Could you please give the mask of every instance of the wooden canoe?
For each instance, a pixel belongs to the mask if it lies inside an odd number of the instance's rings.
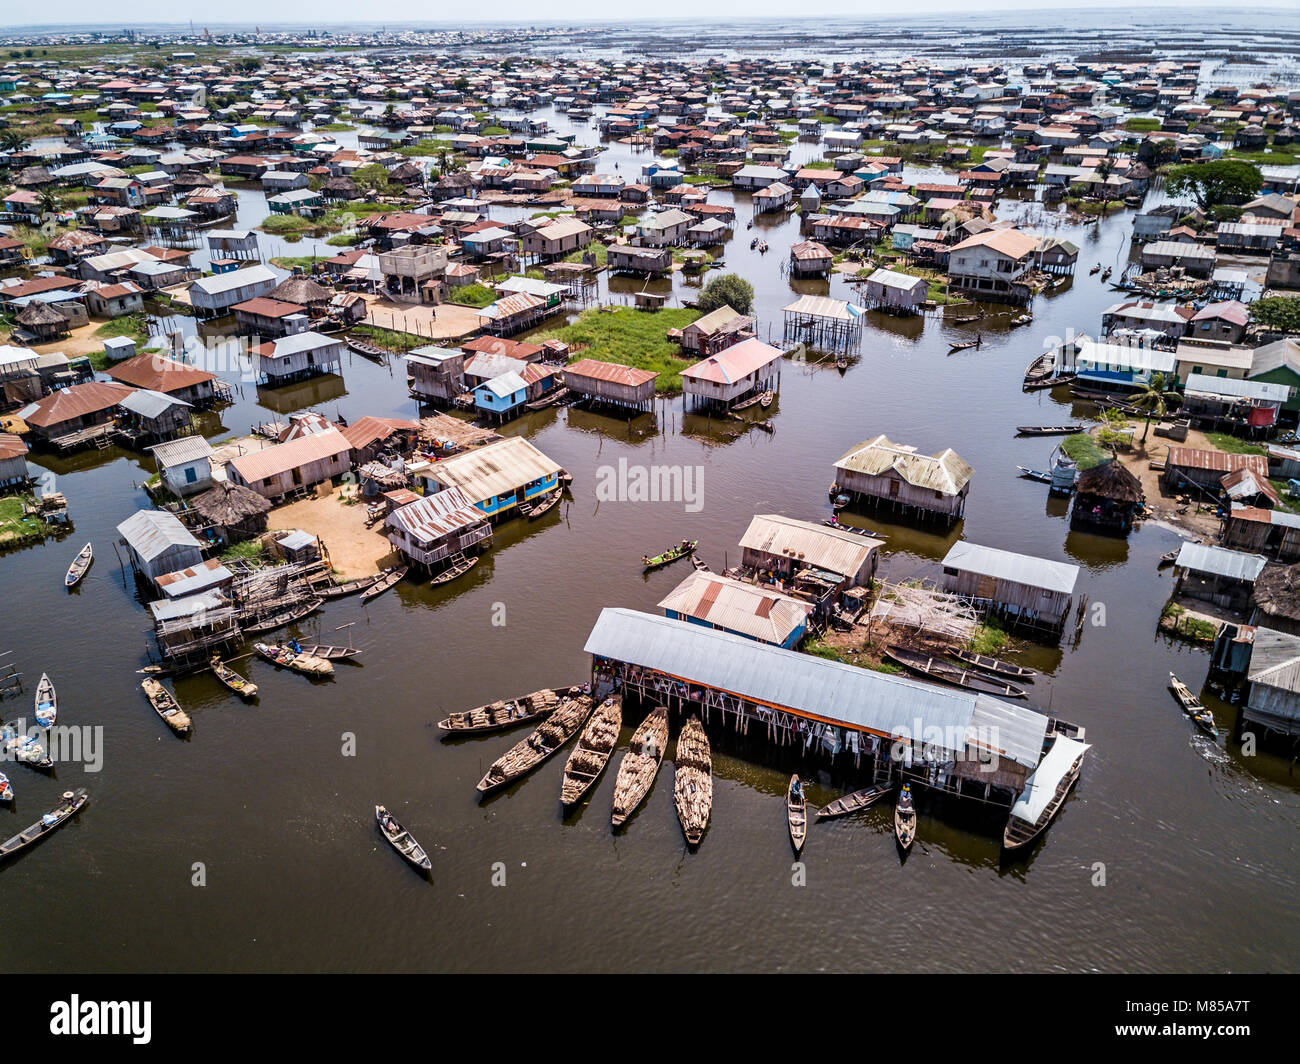
[[[896,803],[895,812],[895,836],[900,849],[906,852],[911,846],[916,836],[917,818],[910,786],[905,784]]]
[[[15,720],[0,725],[0,752],[5,758],[17,761],[36,769],[49,769],[54,765],[40,742],[34,737],[18,726],[19,722]]]
[[[698,571],[706,573],[712,572],[710,569],[697,555],[693,554],[691,556],[691,561],[694,568]]]
[[[763,393],[756,392],[747,398],[733,405],[730,409],[734,412],[742,411],[750,408],[760,403]]]
[[[1174,673],[1170,672],[1170,686],[1184,711],[1202,731],[1212,737],[1217,737],[1218,731],[1212,713],[1204,707],[1186,685],[1179,680]]]
[[[886,646],[886,656],[910,671],[930,679],[980,692],[1011,698],[1025,698],[1026,694],[1024,690],[1013,684],[982,675],[960,667],[922,651],[915,651],[895,645]]]
[[[581,695],[565,699],[535,730],[496,760],[476,786],[480,794],[487,794],[522,777],[553,755],[580,731],[592,711],[593,702],[590,696]]]
[[[335,583],[331,581],[322,583],[312,583],[311,588],[314,593],[324,599],[332,599],[339,598],[366,590],[383,578],[381,573],[376,575],[353,580],[342,583]]]
[[[617,742],[622,726],[621,696],[613,696],[595,709],[565,765],[561,793],[561,802],[567,809],[579,802],[595,783],[607,765]]]
[[[341,660],[347,660],[359,656],[362,650],[350,646],[319,644],[300,644],[305,654],[328,661]]]
[[[431,861],[423,848],[382,805],[376,805],[375,810],[377,825],[387,841],[410,863],[421,871],[431,871]]]
[[[213,655],[210,661],[211,670],[223,684],[245,699],[250,699],[256,696],[258,691],[257,685],[246,679],[236,672],[223,662],[219,655]]]
[[[438,586],[451,582],[477,565],[480,560],[481,555],[466,555],[462,553],[458,558],[454,557],[451,563],[444,569],[429,579],[430,586]]]
[[[973,340],[955,343],[950,345],[949,349],[949,353],[953,353],[962,350],[972,348],[978,348],[982,346],[982,340]]]
[[[520,506],[520,511],[528,520],[535,520],[559,504],[562,497],[562,491],[557,488],[546,494],[528,501]]]
[[[697,546],[698,540],[686,541],[665,551],[659,555],[652,557],[642,556],[643,571],[650,571],[667,565],[693,553]]]
[[[88,542],[75,557],[65,576],[65,586],[71,588],[79,584],[86,574],[92,563],[94,555],[92,543]]]
[[[977,654],[965,649],[959,649],[951,652],[951,656],[980,671],[997,675],[1028,680],[1032,682],[1032,678],[1038,674],[1034,670],[992,657]]]
[[[1017,435],[1026,436],[1076,435],[1086,431],[1087,425],[1026,426],[1016,426]]]
[[[786,798],[787,823],[790,838],[796,857],[800,854],[805,841],[807,826],[807,800],[799,776],[795,773],[789,781]]]
[[[55,724],[57,717],[57,695],[53,684],[48,675],[43,673],[36,689],[34,703],[34,715],[37,722],[41,727],[48,728]]]
[[[89,798],[85,789],[64,792],[59,803],[49,810],[36,822],[23,831],[0,843],[0,860],[9,857],[45,838],[79,811]]]
[[[260,634],[286,626],[316,611],[324,603],[321,597],[313,597],[272,613],[263,615],[241,626],[245,634]]]
[[[160,682],[150,676],[141,682],[142,689],[153,707],[163,721],[178,735],[185,735],[191,730],[191,720],[170,692],[165,689]]]
[[[1052,480],[1051,473],[1032,469],[1028,467],[1018,466],[1017,468],[1021,477],[1051,484]]]
[[[1004,830],[1003,841],[1003,849],[1010,851],[1020,849],[1032,843],[1050,824],[1062,807],[1066,798],[1078,779],[1086,750],[1080,753],[1067,772],[1058,783],[1052,797],[1043,811],[1035,822],[1031,824],[1015,816],[1010,816]]]
[[[304,651],[296,651],[287,644],[273,644],[258,642],[253,645],[258,654],[278,667],[282,667],[314,677],[333,676],[334,668],[332,662],[312,655]]]
[[[760,396],[759,403],[761,408],[765,409],[769,408],[774,400],[774,394],[771,390],[767,390]]]
[[[674,760],[674,798],[678,818],[688,845],[695,846],[699,844],[709,823],[713,798],[710,743],[702,724],[697,716],[691,716],[678,736]]]
[[[560,695],[554,689],[542,689],[516,699],[500,700],[469,711],[454,713],[437,723],[441,730],[459,734],[484,733],[507,728],[548,716],[560,705]],[[573,687],[572,694],[579,694],[579,689]]]
[[[539,410],[556,404],[567,398],[569,394],[569,389],[562,386],[551,393],[538,399],[525,404],[526,408],[532,410]]]
[[[616,779],[612,805],[611,824],[616,828],[622,825],[648,795],[665,753],[669,729],[667,708],[660,706],[651,711],[634,733],[627,752],[620,763]]]
[[[408,566],[400,566],[386,570],[379,579],[361,593],[361,601],[366,602],[380,595],[400,581],[407,574]]]
[[[354,352],[368,358],[381,361],[389,354],[388,350],[373,344],[345,335],[343,339],[346,345]]]
[[[851,814],[867,808],[889,793],[891,789],[888,785],[874,785],[842,796],[817,810],[816,816],[818,820],[835,818]]]

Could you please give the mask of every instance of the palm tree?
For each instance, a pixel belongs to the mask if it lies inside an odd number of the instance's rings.
[[[9,152],[19,152],[28,145],[28,138],[20,131],[16,129],[7,129],[0,132],[0,148]]]
[[[60,209],[58,200],[55,194],[51,190],[47,189],[40,192],[38,196],[38,204],[39,212],[42,217],[49,215],[57,215]]]
[[[1169,378],[1163,373],[1153,373],[1148,380],[1132,398],[1132,405],[1145,412],[1146,422],[1141,442],[1145,445],[1152,419],[1164,417],[1168,412],[1167,400],[1181,400],[1182,396],[1171,390]]]

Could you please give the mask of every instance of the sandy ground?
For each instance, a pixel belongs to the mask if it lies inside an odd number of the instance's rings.
[[[368,312],[365,324],[381,328],[416,334],[434,340],[457,339],[479,331],[479,308],[446,303],[437,306],[402,303],[367,296]]]
[[[1144,448],[1140,440],[1144,426],[1142,422],[1133,421],[1135,449],[1128,453],[1120,452],[1119,459],[1140,480],[1146,497],[1148,512],[1155,520],[1191,534],[1197,539],[1207,542],[1217,542],[1221,522],[1215,515],[1216,506],[1201,493],[1166,494],[1161,481],[1163,470],[1150,469],[1151,461],[1164,462],[1170,444],[1205,450],[1217,450],[1200,430],[1190,429],[1186,441],[1179,443],[1154,435],[1154,423]],[[1187,506],[1185,514],[1177,512]]]
[[[365,527],[365,504],[345,505],[340,499],[355,492],[355,487],[346,485],[332,491],[328,496],[302,500],[274,509],[269,516],[268,527],[273,530],[301,529],[320,538],[327,548],[332,566],[340,580],[352,579],[372,575],[397,560],[395,553],[382,532],[382,523],[370,528]]]
[[[48,343],[32,346],[31,349],[41,354],[60,353],[73,357],[98,353],[104,349],[104,337],[95,336],[96,330],[106,323],[108,319],[91,319],[90,324],[72,329],[68,337]]]

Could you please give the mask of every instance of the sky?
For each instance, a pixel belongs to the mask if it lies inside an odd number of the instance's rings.
[[[563,4],[534,0],[490,0],[474,12],[477,19],[529,24],[538,23],[686,18],[701,19],[773,17],[790,18],[790,0],[657,0],[652,4],[612,10],[609,0],[565,0]],[[359,16],[372,23],[441,22],[439,7],[409,0],[368,0],[363,6],[347,0],[223,0],[219,5],[192,5],[195,25],[282,26],[287,24],[326,25],[357,21]],[[864,19],[960,12],[1024,11],[1044,14],[1054,6],[1068,9],[1126,7],[1139,11],[1157,7],[1226,7],[1221,0],[1093,0],[1088,4],[1046,0],[908,0],[905,5],[879,0],[818,0],[816,15],[858,16]],[[186,19],[191,6],[155,0],[119,0],[111,6],[111,21],[104,21],[109,7],[100,0],[65,0],[49,8],[36,4],[18,4],[14,0],[0,16],[0,27],[49,26],[55,10],[62,26],[85,24],[100,28],[163,23]],[[1250,7],[1290,7],[1296,0],[1252,0]]]

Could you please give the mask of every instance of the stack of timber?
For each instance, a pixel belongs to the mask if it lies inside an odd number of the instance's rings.
[[[185,735],[191,730],[191,720],[176,700],[162,685],[159,681],[148,676],[141,684],[143,691],[160,718],[178,735]]]
[[[593,701],[589,695],[566,698],[554,712],[523,740],[509,750],[493,764],[476,786],[480,794],[486,794],[510,783],[528,773],[563,747],[582,728],[593,707]]]
[[[561,793],[561,803],[567,808],[576,804],[592,787],[607,765],[617,742],[622,725],[621,696],[607,698],[593,713],[565,767]]]
[[[633,735],[629,748],[619,766],[613,799],[611,821],[614,828],[621,826],[646,797],[654,781],[665,752],[669,729],[667,708],[661,706],[652,710]]]
[[[694,846],[699,844],[710,820],[713,795],[711,768],[711,750],[707,735],[698,717],[692,716],[686,723],[678,737],[675,758],[674,781],[674,795],[677,814],[688,844]]]
[[[445,731],[459,734],[482,733],[503,729],[550,715],[560,703],[560,696],[554,689],[542,689],[517,699],[500,700],[469,711],[454,713],[438,722],[438,727]],[[576,695],[580,690],[575,687],[563,693]]]

